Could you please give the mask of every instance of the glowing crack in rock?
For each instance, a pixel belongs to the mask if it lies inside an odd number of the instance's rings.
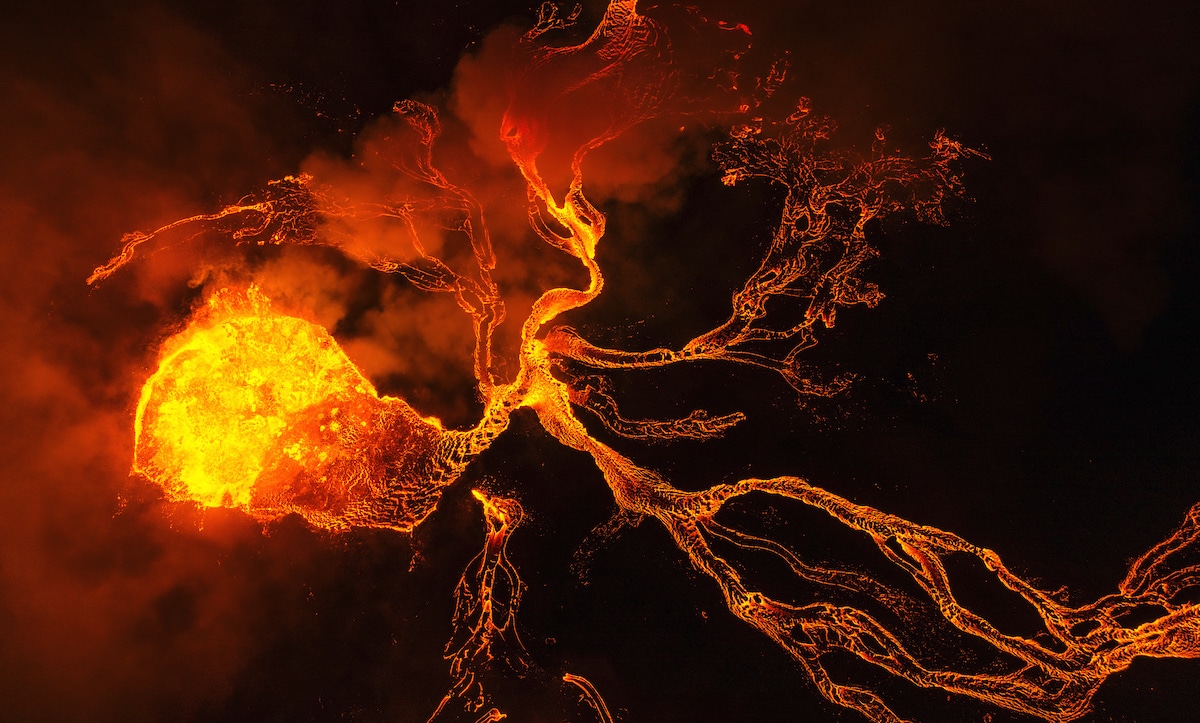
[[[868,223],[903,212],[930,223],[943,223],[943,203],[963,192],[957,164],[976,153],[939,132],[923,158],[893,152],[880,131],[869,154],[843,150],[833,141],[834,125],[802,99],[776,121],[759,112],[784,80],[782,64],[754,83],[727,67],[685,77],[672,56],[671,23],[638,11],[632,0],[613,0],[593,33],[576,46],[548,42],[577,19],[547,4],[519,43],[526,65],[511,87],[511,102],[498,131],[527,188],[531,228],[542,241],[574,258],[588,277],[586,285],[545,289],[522,322],[514,376],[498,375],[493,337],[506,309],[492,274],[496,264],[481,203],[434,168],[431,152],[441,126],[435,109],[409,100],[395,104],[395,118],[409,132],[389,149],[391,168],[422,192],[357,205],[311,176],[288,177],[237,204],[126,238],[123,250],[88,280],[95,284],[183,228],[206,228],[240,242],[331,246],[381,272],[401,275],[426,292],[449,294],[474,323],[474,374],[484,409],[477,425],[448,431],[398,398],[380,397],[326,330],[309,321],[275,312],[257,289],[216,291],[184,331],[167,342],[138,404],[135,470],[162,486],[171,499],[240,508],[265,521],[294,511],[321,528],[383,527],[406,531],[421,523],[465,466],[507,428],[513,410],[531,408],[548,434],[595,461],[622,515],[661,523],[691,565],[720,588],[730,612],[789,652],[824,697],[880,723],[905,719],[870,681],[838,679],[828,660],[846,653],[890,676],[1056,722],[1084,716],[1098,687],[1138,656],[1200,658],[1200,567],[1194,561],[1200,535],[1200,504],[1186,513],[1183,524],[1133,563],[1115,591],[1092,602],[1070,601],[1017,575],[994,553],[950,533],[862,506],[795,476],[677,485],[588,432],[579,413],[593,414],[616,436],[634,440],[715,437],[745,417],[697,410],[680,419],[629,419],[622,415],[607,374],[706,360],[768,368],[802,395],[837,395],[853,380],[823,377],[803,359],[844,306],[879,304],[883,294],[861,274],[876,252],[867,239]],[[595,253],[605,234],[605,216],[584,193],[588,153],[643,121],[662,115],[699,116],[734,120],[728,139],[713,152],[727,185],[758,178],[782,191],[777,225],[755,269],[735,293],[727,319],[676,348],[606,349],[556,320],[600,297],[605,282]],[[502,659],[519,676],[523,664],[516,615],[523,587],[504,545],[522,516],[518,502],[477,491],[488,529],[485,545],[458,585],[454,635],[447,649],[453,684],[430,720],[457,707],[484,721],[504,718],[482,685],[481,673]],[[887,576],[809,559],[802,550],[722,521],[731,502],[770,499],[819,510],[872,545]],[[964,557],[983,567],[1036,614],[1042,630],[1028,638],[1007,633],[963,603],[947,565]],[[422,243],[421,229],[430,225],[466,237],[474,267],[456,270]],[[769,558],[784,565],[803,594],[778,598],[750,585],[747,564]],[[693,36],[745,42],[750,29],[684,12],[671,17]],[[359,243],[343,221],[395,223],[406,240],[392,249]],[[991,651],[988,665],[965,665],[929,649],[931,633]],[[563,678],[601,722],[613,720],[591,682],[567,673]],[[772,312],[788,304],[800,312],[780,325]],[[548,147],[569,136],[569,152],[550,159]],[[719,55],[735,65],[745,47]]]

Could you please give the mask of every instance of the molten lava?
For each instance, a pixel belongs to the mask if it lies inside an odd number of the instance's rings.
[[[778,66],[741,100],[742,113],[714,155],[729,186],[754,178],[778,189],[777,225],[755,268],[734,295],[727,318],[680,345],[641,351],[604,347],[558,321],[562,314],[591,304],[605,288],[597,248],[606,233],[605,215],[585,194],[586,154],[650,117],[699,112],[674,61],[667,24],[639,13],[633,0],[613,0],[595,31],[579,45],[551,46],[543,38],[575,21],[546,4],[521,43],[529,62],[516,81],[501,126],[503,139],[524,183],[533,233],[583,266],[587,285],[543,289],[521,327],[511,381],[496,372],[492,334],[505,316],[482,204],[432,166],[432,145],[441,127],[435,109],[409,100],[395,106],[398,141],[388,148],[389,187],[419,190],[358,204],[304,174],[275,183],[263,197],[126,238],[126,248],[88,281],[102,280],[133,259],[137,247],[188,225],[207,224],[238,242],[326,245],[433,293],[448,293],[474,323],[476,389],[485,409],[477,425],[464,431],[446,430],[399,399],[380,396],[321,326],[275,312],[259,291],[217,292],[184,332],[166,342],[158,371],[147,381],[137,410],[135,468],[177,500],[240,508],[265,521],[294,511],[325,530],[367,525],[409,531],[427,517],[448,484],[507,427],[512,411],[528,407],[557,442],[588,455],[603,474],[621,519],[654,520],[665,528],[686,560],[719,588],[730,612],[790,653],[824,697],[880,723],[901,721],[877,675],[854,679],[837,660],[849,657],[917,687],[936,688],[1053,722],[1085,716],[1097,688],[1138,656],[1200,657],[1200,564],[1200,504],[1193,507],[1180,527],[1134,562],[1115,592],[1092,602],[1067,601],[1012,572],[996,553],[949,533],[860,505],[796,476],[675,484],[596,437],[579,418],[593,413],[613,435],[635,440],[715,437],[745,417],[737,411],[661,420],[622,417],[606,375],[705,361],[770,369],[801,395],[834,395],[849,386],[848,378],[824,380],[802,360],[844,307],[877,305],[884,296],[862,273],[876,252],[867,238],[869,224],[900,211],[932,223],[944,223],[943,202],[963,192],[956,165],[976,153],[938,132],[921,158],[891,150],[881,130],[868,154],[833,146],[834,124],[801,99],[775,121],[753,114],[783,80]],[[486,544],[459,584],[455,634],[447,651],[454,683],[433,715],[462,708],[484,721],[504,718],[478,674],[502,658],[521,673],[515,616],[523,588],[505,543],[522,516],[519,502],[479,493],[488,530]],[[817,561],[798,548],[727,525],[719,514],[732,501],[749,498],[815,508],[868,542],[887,574],[873,576],[851,564]],[[1038,617],[1042,630],[1028,637],[1009,635],[967,605],[946,564],[965,557],[983,567]],[[464,236],[475,264],[470,271],[436,256],[418,236],[430,227]],[[346,236],[357,221],[394,222],[409,245],[367,250]],[[791,574],[798,594],[776,596],[753,586],[747,560],[763,560]],[[562,676],[604,722],[612,719],[594,687],[581,676]],[[720,85],[726,101],[740,91],[735,72],[692,74]],[[988,667],[963,660],[956,639],[994,655]],[[737,27],[686,15],[688,33],[703,38],[705,29]],[[1149,610],[1155,619],[1131,623],[1130,614]],[[571,139],[565,152],[554,139]]]
[[[239,507],[264,522],[296,511],[312,524],[332,530],[357,525],[409,530],[426,517],[436,503],[435,460],[444,431],[437,419],[420,417],[404,400],[379,395],[324,328],[307,320],[275,313],[264,295],[253,286],[243,294],[224,290],[214,294],[186,329],[166,342],[159,367],[143,387],[135,422],[135,470],[158,483],[172,500],[189,500],[205,506]]]

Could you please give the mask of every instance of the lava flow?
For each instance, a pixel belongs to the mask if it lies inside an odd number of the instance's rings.
[[[224,290],[214,295],[187,329],[165,343],[159,368],[143,387],[135,422],[135,471],[160,484],[171,499],[242,509],[263,522],[296,512],[312,524],[333,530],[361,526],[410,530],[433,510],[441,489],[456,477],[445,458],[448,441],[453,438],[436,419],[420,417],[404,400],[379,395],[324,328],[306,320],[275,313],[258,288],[251,286],[244,295]]]
[[[526,64],[512,84],[509,107],[497,129],[525,185],[533,234],[580,265],[588,283],[544,289],[522,323],[511,378],[499,373],[493,336],[505,315],[482,203],[432,165],[432,148],[441,128],[435,108],[409,100],[395,105],[396,141],[388,148],[392,195],[353,203],[340,188],[310,176],[289,177],[241,203],[127,238],[124,250],[90,279],[100,281],[135,259],[141,245],[170,239],[181,227],[212,229],[237,242],[324,245],[431,293],[448,293],[471,320],[475,335],[473,370],[484,413],[469,429],[447,430],[400,399],[380,396],[326,330],[312,322],[275,312],[259,290],[216,290],[182,333],[167,342],[137,406],[135,470],[163,487],[169,498],[242,509],[264,521],[294,512],[325,530],[362,526],[410,531],[430,514],[446,487],[506,428],[515,409],[530,408],[555,440],[591,456],[622,515],[661,523],[690,564],[719,588],[731,613],[789,652],[824,697],[878,722],[905,720],[872,677],[849,679],[830,660],[847,655],[891,677],[1056,722],[1083,717],[1097,688],[1139,656],[1200,658],[1200,566],[1191,561],[1200,539],[1200,504],[1187,513],[1183,526],[1134,562],[1116,591],[1093,602],[1066,601],[1012,572],[996,553],[949,533],[860,505],[794,476],[732,481],[694,480],[678,486],[588,431],[581,413],[594,415],[614,436],[633,440],[717,437],[745,416],[697,410],[679,419],[631,419],[622,415],[605,374],[709,361],[769,369],[801,395],[837,395],[852,380],[824,377],[803,359],[844,307],[878,304],[884,296],[862,273],[876,252],[867,239],[871,222],[902,212],[929,223],[944,223],[943,204],[963,192],[958,166],[978,153],[938,132],[923,156],[895,152],[881,130],[867,153],[837,147],[832,123],[802,98],[773,121],[766,111],[786,72],[781,63],[755,83],[739,77],[735,66],[684,72],[671,41],[674,32],[734,45],[750,36],[743,25],[708,21],[694,12],[642,13],[632,0],[613,0],[595,30],[579,44],[554,45],[547,40],[576,21],[547,4],[517,49]],[[779,189],[777,224],[757,266],[734,295],[728,317],[679,346],[634,351],[603,347],[558,321],[563,314],[594,302],[605,286],[596,250],[605,237],[605,215],[586,195],[587,154],[645,120],[661,116],[704,117],[733,125],[713,154],[729,186],[753,178]],[[498,720],[506,715],[482,683],[483,673],[503,660],[513,675],[526,675],[515,612],[524,588],[504,545],[522,515],[518,502],[477,492],[489,530],[483,550],[462,578],[448,659],[454,681],[432,716],[465,711],[475,720]],[[804,551],[717,519],[732,501],[764,498],[815,509],[872,545],[886,576],[808,558]],[[981,565],[1038,617],[1042,630],[1030,637],[1011,636],[965,604],[946,567],[953,555]],[[765,560],[789,570],[799,595],[778,597],[752,585],[747,560]],[[432,227],[465,240],[470,269],[440,256],[423,235]],[[592,683],[570,672],[561,677],[602,722],[612,718]],[[362,222],[395,224],[399,241],[388,247],[361,243],[353,231]],[[992,655],[985,665],[955,658],[964,639],[976,657]],[[735,64],[745,46],[710,55]],[[795,313],[780,322],[777,310],[790,305]]]

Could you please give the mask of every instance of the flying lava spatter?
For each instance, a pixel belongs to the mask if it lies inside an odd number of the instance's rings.
[[[440,128],[436,110],[413,100],[396,103],[395,116],[409,132],[393,149],[392,167],[424,189],[423,196],[349,205],[335,189],[301,175],[277,181],[258,197],[125,239],[123,250],[88,280],[95,284],[134,259],[140,246],[168,241],[180,228],[207,228],[240,242],[329,245],[381,272],[400,274],[424,291],[450,294],[474,323],[474,374],[485,411],[470,429],[449,430],[400,399],[380,395],[320,324],[276,311],[258,287],[216,290],[183,331],[167,341],[137,405],[134,470],[160,485],[170,499],[241,509],[265,522],[292,512],[328,531],[364,526],[410,531],[431,513],[445,489],[506,428],[515,409],[530,408],[555,440],[594,459],[622,512],[662,524],[694,568],[719,586],[730,612],[776,642],[796,660],[822,695],[879,723],[906,719],[869,683],[841,679],[827,666],[830,655],[846,655],[923,688],[936,688],[1051,721],[1071,721],[1086,714],[1096,689],[1138,656],[1200,658],[1200,566],[1193,562],[1200,534],[1200,504],[1188,511],[1181,526],[1134,562],[1115,592],[1089,603],[1069,602],[1012,572],[997,554],[954,535],[863,506],[793,476],[678,486],[589,434],[578,414],[594,413],[611,433],[631,439],[714,437],[744,418],[739,412],[713,416],[700,409],[681,419],[643,420],[622,417],[604,373],[708,360],[772,369],[800,394],[833,395],[847,387],[847,379],[822,379],[803,359],[843,306],[878,304],[883,294],[860,273],[876,252],[866,240],[870,221],[901,212],[941,224],[943,202],[963,192],[956,164],[977,153],[938,133],[922,159],[890,152],[881,131],[870,153],[856,154],[833,145],[833,124],[802,99],[778,121],[756,116],[758,103],[780,86],[782,66],[743,92],[733,71],[711,72],[709,93],[695,92],[673,62],[670,26],[627,0],[613,0],[593,33],[578,45],[554,45],[547,40],[577,19],[547,4],[520,44],[528,62],[515,82],[499,133],[527,186],[531,227],[540,239],[577,260],[589,279],[583,288],[551,287],[537,298],[521,327],[515,376],[505,380],[496,371],[493,331],[505,318],[505,304],[491,275],[496,263],[481,204],[432,165],[432,148]],[[584,193],[588,153],[642,121],[664,114],[700,115],[709,102],[710,118],[736,118],[729,136],[713,153],[727,185],[753,178],[777,185],[783,194],[777,225],[757,267],[734,295],[728,319],[678,347],[637,351],[603,348],[557,320],[598,298],[605,284],[595,253],[605,234],[605,218]],[[481,721],[505,717],[480,684],[479,673],[503,656],[521,674],[516,614],[523,587],[505,546],[522,513],[518,502],[478,491],[488,530],[484,549],[464,574],[456,593],[455,635],[446,649],[453,683],[432,718],[458,704]],[[717,521],[721,510],[750,495],[818,509],[877,548],[887,576],[810,560],[788,544]],[[963,603],[946,567],[955,556],[976,560],[1035,613],[1043,629],[1028,638],[1007,633]],[[785,600],[755,588],[734,556],[783,563],[806,594]],[[419,230],[427,222],[466,237],[475,264],[467,274],[427,251]],[[333,230],[337,219],[386,220],[404,231],[405,247],[379,250]],[[952,656],[932,654],[920,641],[932,628],[992,652],[990,665],[957,665]],[[603,700],[586,678],[565,674],[600,721],[613,720]],[[749,35],[744,25],[711,22],[692,13],[689,31]],[[769,323],[772,310],[790,303],[801,313],[783,325]],[[545,154],[567,134],[572,150],[557,161]]]

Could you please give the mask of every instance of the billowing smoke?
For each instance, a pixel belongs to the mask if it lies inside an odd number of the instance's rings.
[[[129,477],[132,414],[139,387],[154,368],[158,343],[180,327],[200,296],[224,284],[256,281],[278,304],[338,332],[349,355],[386,392],[404,394],[419,409],[457,425],[473,422],[478,410],[471,367],[472,327],[452,300],[379,275],[325,247],[241,249],[202,229],[185,228],[93,289],[81,283],[127,233],[213,210],[290,173],[307,172],[343,201],[369,203],[406,193],[389,153],[398,122],[387,114],[363,127],[352,145],[312,151],[290,89],[276,90],[195,23],[161,7],[83,8],[77,16],[55,19],[36,9],[4,31],[3,177],[0,181],[0,303],[4,445],[0,513],[0,697],[13,719],[138,720],[214,715],[240,700],[239,682],[268,674],[255,669],[282,660],[280,648],[297,636],[346,634],[338,624],[314,632],[295,596],[333,583],[332,565],[355,552],[337,544],[332,553],[284,538],[291,527],[265,537],[246,518],[167,506],[139,479]],[[579,271],[530,237],[525,187],[498,135],[515,61],[510,52],[518,31],[502,26],[459,62],[450,89],[424,98],[446,107],[436,160],[448,177],[468,184],[481,203],[500,261],[496,273],[512,318],[521,319],[542,288],[579,281]],[[677,179],[700,163],[696,145],[667,140],[677,129],[651,126],[596,154],[593,196],[670,210]],[[402,248],[395,224],[352,222],[340,231],[365,247]],[[420,227],[425,249],[467,267],[470,251],[461,235]],[[438,681],[443,631],[434,629],[400,650],[435,653],[423,664],[391,662],[391,670],[420,669]],[[512,321],[498,333],[499,348],[512,351],[518,326]],[[384,593],[395,617],[405,616],[403,599]],[[407,564],[404,542],[398,542],[397,575]]]
[[[320,537],[292,518],[263,533],[240,514],[169,507],[129,472],[133,405],[162,340],[181,325],[198,297],[223,283],[255,280],[279,303],[332,329],[352,359],[381,387],[455,426],[475,419],[470,322],[448,296],[425,294],[321,247],[236,248],[216,237],[183,230],[94,289],[82,281],[117,249],[122,234],[220,208],[288,174],[307,172],[348,199],[373,203],[398,189],[386,152],[398,122],[386,112],[396,88],[444,109],[436,163],[480,200],[499,258],[495,273],[510,319],[497,333],[501,360],[515,345],[517,324],[541,289],[583,280],[577,266],[530,234],[525,188],[499,135],[512,81],[514,24],[484,36],[461,61],[436,43],[472,21],[429,17],[422,7],[402,30],[408,61],[384,62],[378,8],[323,9],[317,3],[176,10],[132,1],[75,10],[18,8],[0,24],[0,452],[0,715],[20,720],[302,719],[309,717],[422,720],[444,688],[441,648],[449,630],[449,589],[474,549],[451,534],[415,544],[429,565],[410,572],[411,545],[393,535]],[[1194,351],[1163,367],[1144,357],[1111,356],[1094,378],[1046,378],[1047,358],[1070,371],[1078,354],[1136,348],[1156,332],[1158,348],[1194,341],[1194,256],[1177,238],[1194,229],[1196,197],[1179,179],[1195,171],[1194,114],[1197,67],[1189,11],[1127,19],[1108,2],[1081,16],[1047,3],[1010,12],[929,1],[914,4],[852,3],[744,9],[784,20],[751,24],[756,44],[796,46],[791,62],[805,90],[853,130],[904,121],[918,134],[943,125],[983,142],[998,160],[981,177],[972,262],[950,262],[939,289],[894,293],[895,306],[926,322],[911,339],[888,336],[863,357],[911,345],[958,363],[963,417],[898,432],[893,420],[874,431],[864,480],[911,465],[920,468],[891,499],[863,481],[864,492],[958,526],[970,520],[1032,561],[1047,547],[1070,548],[1054,573],[1076,573],[1107,585],[1120,562],[1161,537],[1195,495],[1171,489],[1186,465],[1170,461],[1185,448],[1194,469]],[[684,136],[672,118],[645,123],[589,155],[588,194],[640,245],[662,215],[685,207],[686,178],[708,168],[706,137]],[[327,86],[381,81],[366,124],[340,98],[295,102],[302,92],[276,86],[279,63],[308,67],[335,54],[370,70],[356,80],[321,74]],[[687,707],[715,716],[742,710],[715,692],[684,699],[674,692],[726,688],[734,658],[719,658],[725,669],[694,662],[644,696],[666,719]],[[642,248],[612,276],[617,285],[675,300],[656,323],[669,331],[686,299],[675,267]],[[1129,448],[1121,479],[1151,479],[1144,511],[1077,469]],[[472,263],[462,237],[425,227],[421,242],[465,267]],[[1081,517],[1071,499],[1111,506],[1077,542],[1063,541],[1062,524]],[[332,44],[319,53],[290,38],[290,24],[325,22]],[[676,658],[630,645],[627,662],[659,676]],[[361,244],[393,246],[394,225],[368,223],[352,229]],[[791,705],[796,678],[792,670],[753,676]],[[1047,487],[1036,464],[1080,483],[1040,509]],[[694,642],[715,623],[695,617],[677,638]],[[969,339],[937,347],[938,319]],[[564,160],[549,150],[547,174],[562,181]],[[438,81],[399,81],[396,75],[439,71]],[[996,272],[996,292],[966,277]],[[926,270],[919,252],[900,251],[902,262]],[[275,53],[269,61],[245,53],[258,45]],[[636,589],[623,572],[608,589]],[[1064,445],[1079,459],[1055,462]],[[757,646],[740,660],[762,662]],[[1130,378],[1154,382],[1147,395]],[[938,475],[948,457],[960,466]]]
[[[270,112],[253,99],[237,65],[215,42],[161,10],[151,7],[125,17],[96,9],[51,21],[34,16],[5,29],[3,173],[0,190],[3,357],[3,470],[0,485],[0,696],[11,719],[160,718],[228,695],[231,676],[243,669],[256,647],[254,599],[270,581],[230,575],[213,558],[214,545],[228,553],[243,540],[203,533],[192,521],[175,524],[164,510],[146,507],[129,485],[131,399],[152,360],[156,342],[181,311],[182,294],[173,284],[199,259],[192,250],[134,270],[115,290],[89,291],[77,282],[101,252],[130,227],[171,216],[275,171],[267,159],[278,152]],[[53,43],[54,54],[37,49]]]

